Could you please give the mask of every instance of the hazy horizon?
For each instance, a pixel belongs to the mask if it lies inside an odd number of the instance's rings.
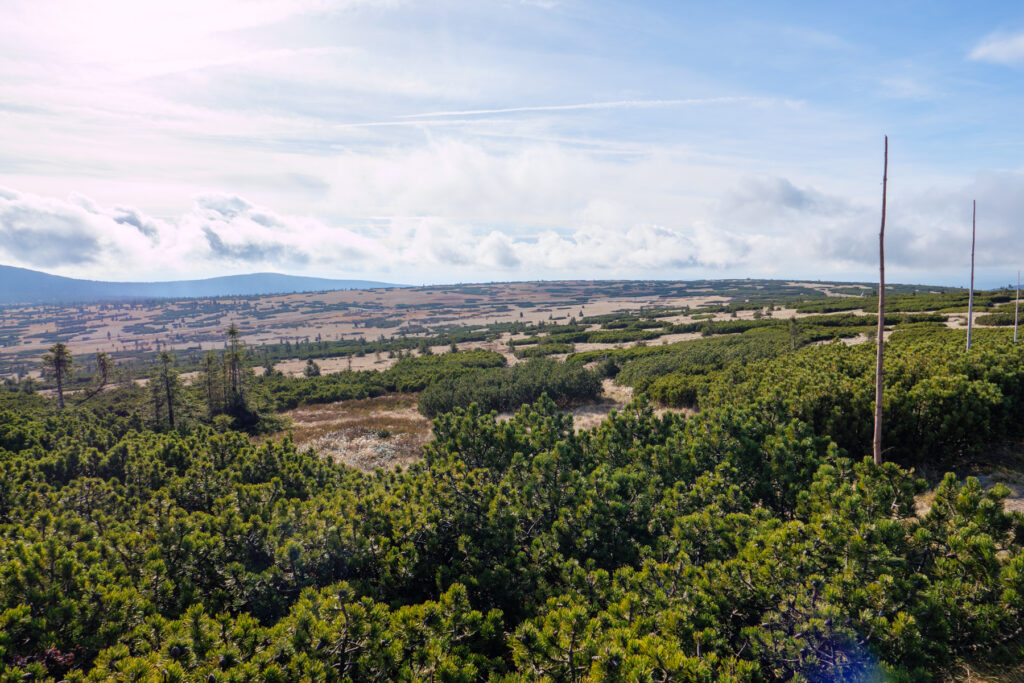
[[[126,282],[184,280],[260,272],[405,284],[547,280],[762,278],[864,282],[876,279],[883,134],[891,136],[886,278],[894,282],[965,286],[969,278],[970,200],[978,199],[978,287],[1010,283],[1021,266],[1013,246],[1024,234],[1024,107],[1024,8],[1008,2],[969,8],[953,2],[780,7],[746,1],[703,5],[567,0],[411,3],[400,0],[272,0],[161,4],[106,0],[90,3],[11,1],[0,35],[0,263],[76,278]]]
[[[527,280],[460,280],[429,282],[399,282],[377,281],[364,278],[338,278],[310,276],[299,273],[290,273],[275,271],[250,271],[226,275],[178,279],[130,280],[111,278],[73,278],[111,284],[164,284],[178,282],[189,282],[230,277],[263,276],[278,276],[332,280],[343,280],[371,282],[385,286],[408,287],[439,287],[455,285],[496,285],[541,282],[575,281],[584,282],[620,281],[655,282],[690,282],[708,280],[775,280],[781,282],[789,280],[796,282],[825,282],[837,284],[866,285],[878,285],[870,279],[860,280],[839,280],[823,278],[767,278],[745,277],[697,278],[550,278]],[[959,287],[967,290],[967,285],[946,284],[934,282],[904,282],[887,279],[887,287],[912,286]],[[989,289],[1000,288],[1013,283],[994,284]],[[26,269],[47,275],[57,275],[43,270]],[[983,288],[976,283],[976,288]],[[0,264],[2,268],[8,264]]]

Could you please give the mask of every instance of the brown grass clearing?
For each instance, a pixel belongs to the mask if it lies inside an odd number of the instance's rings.
[[[633,401],[633,391],[631,387],[618,385],[611,379],[604,379],[602,383],[602,396],[597,400],[568,407],[563,411],[573,416],[575,432],[596,428],[607,418],[612,410],[620,411]],[[691,415],[696,412],[689,409],[658,407],[654,412],[659,416],[669,412]],[[508,413],[499,414],[499,419],[509,419],[513,416]]]
[[[594,402],[584,404],[571,408],[567,412],[573,415],[574,427],[577,432],[599,426],[607,417],[611,410],[620,410],[632,400],[632,388],[616,385],[612,379],[605,379],[602,384],[603,396]]]
[[[387,353],[381,353],[378,359],[375,354],[371,353],[361,357],[352,355],[350,364],[349,356],[339,356],[313,359],[315,363],[320,366],[322,374],[329,374],[344,371],[350,369],[354,371],[369,370],[387,370],[397,362],[397,358],[388,358]],[[292,377],[304,376],[307,360],[291,359],[275,363],[274,369]],[[258,375],[264,374],[264,368],[253,368]]]
[[[823,293],[826,297],[837,298],[849,298],[863,295],[836,292],[834,289],[837,285],[821,283],[793,281],[786,283],[791,286],[800,286],[818,290]],[[858,287],[866,292],[872,288],[863,285],[855,284],[849,284],[845,287]]]
[[[311,448],[323,456],[363,471],[409,465],[422,457],[422,447],[431,437],[431,423],[416,410],[417,395],[412,394],[392,394],[382,397],[346,401],[298,408],[282,414],[292,420],[292,426],[286,431],[274,436],[279,439],[289,432],[300,451]]]
[[[853,337],[840,337],[839,340],[842,344],[849,346],[865,343],[870,340],[866,334],[859,334]],[[812,343],[813,346],[821,346],[830,344],[835,340],[831,339],[824,339]],[[886,335],[892,334],[890,331],[886,331]],[[888,339],[888,335],[884,338]]]
[[[950,328],[958,329],[967,327],[967,313],[952,313],[947,315],[947,319],[945,325]]]
[[[391,394],[382,397],[344,401],[328,404],[305,406],[281,414],[291,420],[291,428],[270,437],[278,441],[290,432],[299,451],[311,448],[318,453],[335,461],[367,472],[380,468],[390,469],[397,465],[404,467],[421,459],[423,445],[432,438],[431,422],[418,412],[416,394]],[[632,401],[634,391],[629,387],[616,385],[613,380],[605,379],[603,383],[603,396],[598,400],[568,408],[566,412],[573,416],[575,430],[580,431],[600,426],[612,410],[621,410]],[[684,409],[658,408],[656,414],[661,415],[667,412],[694,413]],[[500,414],[498,419],[510,419],[512,414]]]

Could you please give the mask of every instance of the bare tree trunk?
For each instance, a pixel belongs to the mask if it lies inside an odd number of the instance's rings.
[[[971,263],[971,269],[969,299],[968,324],[966,350],[970,350],[971,344],[973,321],[973,297],[974,281],[975,259],[976,214],[976,200],[972,200],[972,240]]]
[[[1020,270],[1018,270],[1017,287],[1016,292],[1015,307],[1014,330],[1013,340],[1016,344],[1018,333],[1019,305],[1020,295]]]
[[[873,457],[875,465],[881,465],[883,384],[883,359],[885,304],[884,243],[886,206],[888,143],[887,135],[885,136],[885,144],[883,174],[883,188],[881,222],[879,241],[879,268],[880,274],[876,349],[876,372]]]

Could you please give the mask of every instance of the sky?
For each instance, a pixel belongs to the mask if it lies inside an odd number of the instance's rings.
[[[553,279],[686,279],[752,277],[876,281],[884,135],[890,138],[885,274],[890,282],[967,285],[973,200],[977,200],[977,280],[980,287],[1008,284],[1024,263],[1024,5],[1017,2],[626,2],[599,0],[89,0],[0,0],[0,263],[70,276],[109,280],[166,280],[265,271],[410,284]]]

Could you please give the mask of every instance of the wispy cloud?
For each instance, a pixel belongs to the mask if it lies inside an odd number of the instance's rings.
[[[985,38],[976,46],[972,49],[968,56],[972,60],[1008,65],[1024,64],[1024,32],[1013,34],[993,34]]]
[[[761,105],[774,104],[780,102],[771,98],[744,96],[727,97],[672,99],[624,100],[580,103],[559,105],[545,105],[482,109],[439,111],[405,115],[398,118],[413,119],[438,117],[479,116],[536,112],[552,112],[586,110],[627,109],[696,106],[703,105],[744,104]]]
[[[553,9],[559,5],[558,0],[520,0],[520,4],[537,7],[545,10],[549,10]]]
[[[936,94],[932,86],[913,76],[892,76],[883,78],[880,82],[882,96],[895,99],[924,100],[932,98]]]
[[[800,106],[798,101],[752,96],[729,96],[725,97],[674,99],[622,100],[552,105],[543,105],[480,109],[438,111],[401,115],[391,120],[337,123],[333,127],[338,130],[367,128],[451,126],[475,124],[477,118],[532,113],[552,113],[594,110],[643,109],[730,105],[745,105],[753,107],[766,107],[776,105],[791,107]]]

